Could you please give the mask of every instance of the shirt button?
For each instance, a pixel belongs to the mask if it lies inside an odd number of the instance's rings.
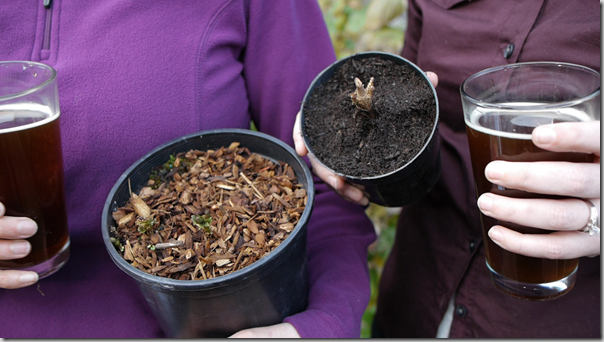
[[[476,246],[476,241],[474,240],[470,240],[469,247],[470,252],[473,252],[475,250]]]
[[[506,59],[508,59],[512,54],[514,50],[514,44],[510,43],[511,44],[508,44],[503,53],[503,57]]]
[[[467,311],[466,307],[462,305],[458,305],[456,308],[456,313],[461,317],[466,317],[467,313]]]

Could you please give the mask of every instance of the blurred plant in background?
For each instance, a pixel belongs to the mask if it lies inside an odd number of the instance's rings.
[[[366,212],[373,223],[378,237],[375,242],[370,245],[368,249],[368,265],[370,277],[371,297],[368,305],[364,313],[361,324],[361,338],[371,338],[371,327],[376,310],[377,298],[379,287],[379,282],[381,278],[383,267],[392,247],[394,241],[398,216],[400,212],[400,208],[388,208],[380,206],[371,203]]]
[[[324,16],[338,59],[345,57],[358,52],[369,51],[380,51],[398,54],[402,48],[406,26],[406,12],[407,4],[406,0],[317,0],[323,11]]]
[[[406,14],[407,6],[407,0],[318,0],[338,59],[360,52],[369,51],[380,51],[399,54],[403,46],[407,20]],[[361,329],[361,337],[366,338],[371,337],[371,326],[375,312],[378,289],[383,267],[393,244],[398,216],[401,208],[387,208],[371,204],[365,211],[374,224],[378,238],[369,248],[368,263],[371,281],[371,298],[363,317]]]

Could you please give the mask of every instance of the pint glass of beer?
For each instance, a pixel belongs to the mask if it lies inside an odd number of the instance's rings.
[[[600,77],[598,72],[580,65],[552,62],[535,62],[504,65],[484,70],[470,77],[462,84],[460,89],[477,196],[487,192],[514,198],[563,198],[558,196],[537,194],[498,186],[489,182],[485,177],[485,168],[489,162],[496,160],[525,162],[542,161],[564,161],[582,163],[594,162],[592,154],[550,152],[533,145],[531,135],[534,128],[544,124],[600,120]],[[571,290],[575,282],[579,259],[563,260],[542,259],[515,254],[501,248],[488,237],[487,231],[496,224],[519,232],[529,234],[546,234],[550,231],[523,226],[494,219],[480,213],[485,245],[486,261],[492,281],[498,289],[514,297],[531,300],[545,300],[557,298]]]
[[[6,208],[5,216],[28,217],[34,220],[38,226],[37,234],[28,239],[32,246],[30,254],[24,258],[12,260],[0,260],[0,269],[27,270],[38,272],[40,278],[46,277],[60,269],[69,258],[69,238],[66,212],[63,167],[59,120],[60,114],[56,76],[56,71],[49,66],[40,63],[25,61],[0,61],[0,201]]]

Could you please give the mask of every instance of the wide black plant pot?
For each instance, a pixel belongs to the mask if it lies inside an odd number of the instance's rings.
[[[371,202],[388,207],[399,207],[413,203],[425,196],[434,186],[440,176],[441,166],[438,130],[439,114],[438,101],[435,89],[423,71],[411,62],[397,55],[381,52],[363,52],[341,59],[324,69],[313,81],[306,92],[301,108],[301,128],[303,138],[309,152],[320,164],[336,174],[341,176],[351,183],[362,185]],[[407,65],[428,84],[434,96],[436,116],[431,132],[419,153],[404,165],[391,172],[374,176],[362,177],[347,174],[329,167],[318,156],[309,140],[305,115],[305,106],[316,88],[331,79],[338,68],[351,59],[360,60],[372,57],[376,57],[394,62],[398,65]]]
[[[262,133],[241,129],[218,129],[188,135],[160,146],[143,157],[126,170],[113,187],[104,205],[102,221],[102,234],[108,253],[117,266],[136,280],[143,294],[165,333],[170,337],[227,337],[242,329],[279,323],[286,317],[304,310],[307,306],[308,284],[306,269],[307,223],[312,212],[314,197],[314,187],[310,171],[305,163],[290,146],[275,138]],[[275,162],[280,161],[290,164],[298,180],[307,192],[307,205],[297,225],[287,238],[271,253],[243,269],[208,280],[175,280],[148,274],[132,266],[119,254],[110,240],[112,226],[117,226],[111,214],[130,199],[129,182],[133,193],[137,193],[146,185],[153,168],[164,164],[171,155],[192,149],[205,150],[226,147],[236,141],[251,151]]]

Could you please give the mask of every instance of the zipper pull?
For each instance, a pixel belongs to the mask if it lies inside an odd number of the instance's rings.
[[[45,0],[43,1],[43,5],[45,8],[49,8],[51,4],[51,0]]]

